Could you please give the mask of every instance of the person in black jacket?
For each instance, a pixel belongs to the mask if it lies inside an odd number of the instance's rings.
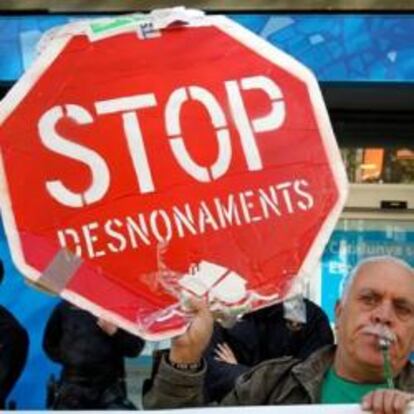
[[[7,397],[13,388],[23,370],[28,355],[29,339],[27,332],[16,319],[7,309],[0,305],[0,409],[4,409]],[[4,272],[3,264],[0,259],[0,284],[2,280]]]
[[[98,319],[88,312],[80,309],[63,300],[56,307],[52,313],[46,327],[43,342],[43,347],[47,355],[54,361],[62,365],[61,377],[52,404],[49,408],[65,410],[82,409],[111,409],[115,410],[130,409],[136,408],[127,398],[125,379],[124,357],[137,357],[145,345],[143,340],[118,328],[114,325],[102,319]]]
[[[316,350],[324,345],[333,344],[334,338],[327,316],[321,308],[309,300],[300,297],[293,300],[271,306],[246,315],[232,327],[227,329],[216,323],[211,341],[204,355],[207,362],[207,372],[205,382],[205,392],[207,401],[212,402],[221,400],[234,386],[236,379],[252,367],[266,360],[286,356],[293,356],[303,360]],[[296,308],[296,312],[292,312],[292,305]]]

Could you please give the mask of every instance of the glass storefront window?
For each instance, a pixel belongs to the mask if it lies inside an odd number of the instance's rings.
[[[398,183],[403,184],[414,183],[414,150],[407,148],[343,148],[341,151],[346,168],[349,180],[353,183]]]
[[[409,220],[369,219],[341,219],[338,224],[325,249],[321,263],[322,278],[321,293],[321,304],[332,322],[334,322],[334,312],[335,304],[341,293],[345,279],[354,266],[363,259],[374,256],[391,256],[402,259],[414,266],[414,221]]]

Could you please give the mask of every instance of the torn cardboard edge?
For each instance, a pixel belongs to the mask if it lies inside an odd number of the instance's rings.
[[[160,31],[171,26],[184,25],[188,25],[197,26],[206,24],[204,11],[194,9],[189,9],[182,6],[178,7],[154,10],[147,14],[140,13],[128,14],[118,16],[87,19],[56,27],[49,30],[42,36],[37,46],[37,52],[40,54],[46,49],[51,42],[58,38],[75,36],[85,34],[91,42],[98,41],[106,38],[124,33],[135,32],[140,39],[153,38],[161,35]]]
[[[235,279],[232,271],[217,264],[201,261],[196,268],[190,269],[190,273],[183,277],[180,284],[184,291],[182,291],[177,303],[167,308],[154,313],[144,319],[140,318],[137,312],[135,321],[127,319],[102,306],[102,304],[92,302],[90,298],[71,290],[69,286],[81,267],[87,264],[82,258],[63,248],[58,251],[40,276],[34,283],[34,285],[50,294],[56,294],[82,308],[86,309],[97,317],[104,317],[113,322],[119,327],[149,340],[174,336],[183,332],[189,321],[183,294],[193,283],[187,286],[187,282],[207,276],[201,282],[214,290],[215,285],[224,282],[230,277],[230,285],[222,286],[224,293],[228,292],[232,294],[236,293],[240,294],[239,289],[235,289],[236,285],[242,290],[244,301],[233,303],[234,299],[241,299],[238,294],[226,307],[216,301],[220,299],[216,294],[212,296],[216,299],[211,302],[211,310],[216,318],[221,324],[230,326],[236,322],[242,315],[251,311],[253,302],[257,301],[262,302],[264,308],[282,300],[279,295],[263,296],[253,291],[247,291],[243,280],[240,276]],[[183,321],[182,326],[173,328],[167,332],[158,332],[152,328],[165,321],[179,317]]]

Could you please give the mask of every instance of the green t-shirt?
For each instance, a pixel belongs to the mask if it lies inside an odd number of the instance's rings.
[[[383,388],[381,389],[387,388],[387,383],[371,384],[362,384],[354,382],[338,377],[333,368],[330,368],[323,381],[321,395],[321,404],[339,404],[360,403],[366,394],[377,389]]]

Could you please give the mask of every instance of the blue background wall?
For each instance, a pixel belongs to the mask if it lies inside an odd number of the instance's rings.
[[[313,69],[319,80],[328,81],[345,80],[414,81],[414,43],[411,38],[414,31],[414,14],[392,15],[309,14],[282,15],[262,14],[229,14],[230,17],[253,31],[270,42],[291,54]],[[13,81],[21,75],[22,71],[32,60],[34,53],[34,46],[44,32],[52,27],[85,17],[81,16],[74,18],[67,15],[50,15],[40,16],[32,15],[30,16],[0,16],[0,80]]]
[[[58,371],[58,366],[49,361],[41,349],[42,336],[46,321],[57,299],[38,291],[27,285],[23,277],[18,273],[11,260],[10,254],[4,232],[3,226],[0,221],[0,256],[5,268],[5,278],[2,285],[0,285],[0,303],[12,312],[28,331],[30,339],[30,344],[28,362],[23,373],[10,398],[18,401],[18,409],[28,409],[43,408],[45,399],[45,385],[50,374]]]
[[[288,52],[313,69],[319,80],[326,81],[414,81],[414,43],[412,39],[414,31],[414,15],[300,15],[242,14],[229,16],[249,28],[272,43]],[[44,407],[46,379],[51,372],[56,372],[57,367],[49,362],[41,350],[41,341],[45,322],[56,299],[28,287],[11,262],[9,251],[2,226],[0,224],[0,255],[5,264],[6,278],[0,289],[0,302],[12,311],[29,331],[31,344],[29,360],[24,373],[12,394],[12,398],[17,400],[20,409],[40,409]],[[12,82],[18,78],[31,62],[35,54],[35,45],[43,32],[54,26],[75,20],[66,15],[40,16],[36,15],[24,16],[0,16],[0,81]],[[340,281],[335,275],[331,268],[324,268],[323,284],[331,288],[323,290],[323,304],[330,313]],[[346,269],[353,259],[343,263],[343,258],[331,255],[329,245],[324,257],[325,267],[330,259],[342,263]],[[335,244],[338,238],[350,240],[359,235],[336,232],[331,242]],[[372,234],[365,234],[367,238],[376,244],[384,235]]]

